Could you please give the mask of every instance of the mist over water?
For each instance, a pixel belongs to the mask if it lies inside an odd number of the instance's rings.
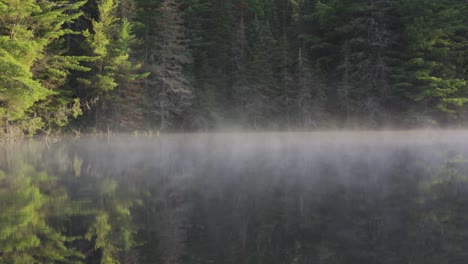
[[[0,235],[0,263],[12,263],[15,254],[44,260],[39,249],[48,241],[42,229],[29,222],[18,228],[28,213],[21,211],[35,199],[19,197],[23,189],[35,187],[45,200],[35,208],[46,224],[57,233],[76,238],[63,244],[82,256],[70,255],[66,257],[85,263],[99,263],[107,257],[121,263],[322,263],[466,263],[468,259],[468,185],[468,131],[421,131],[368,132],[364,131],[340,132],[283,133],[164,134],[157,137],[116,136],[63,139],[48,146],[42,142],[28,142],[2,146],[0,159],[4,176],[0,178],[0,198],[4,201],[0,213],[0,223],[14,231]],[[23,239],[24,229],[37,236],[41,242],[24,247],[6,245]],[[18,183],[17,179],[27,179]]]

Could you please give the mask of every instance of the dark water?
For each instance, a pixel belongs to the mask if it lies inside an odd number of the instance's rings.
[[[468,131],[414,131],[410,132],[359,132],[196,134],[164,135],[157,137],[122,136],[63,139],[48,145],[43,142],[28,142],[0,146],[0,263],[168,263],[297,264],[394,264],[468,263]]]

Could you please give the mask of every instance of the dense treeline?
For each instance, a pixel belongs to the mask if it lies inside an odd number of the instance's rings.
[[[163,137],[163,141],[133,140],[131,144],[115,142],[111,145],[83,140],[67,145],[60,143],[47,147],[43,144],[33,143],[12,149],[2,148],[0,154],[2,171],[0,175],[0,263],[86,263],[115,264],[158,263],[307,264],[312,263],[329,264],[412,263],[416,264],[467,263],[467,216],[468,164],[456,147],[447,148],[438,144],[428,147],[406,144],[393,147],[376,144],[372,147],[356,144],[347,147],[337,144],[321,150],[310,151],[310,146],[296,145],[271,146],[250,143],[226,145],[210,138],[211,147],[184,139]],[[127,151],[139,150],[141,154],[129,158]],[[205,155],[193,155],[204,149],[212,149]],[[429,151],[436,146],[438,151]]]
[[[0,5],[0,120],[2,134],[13,135],[58,131],[65,127],[70,131],[125,131],[148,130],[210,129],[228,126],[261,129],[318,128],[326,127],[433,126],[463,124],[466,119],[465,103],[468,99],[468,5],[465,0],[223,0],[111,0],[67,1],[1,0]]]

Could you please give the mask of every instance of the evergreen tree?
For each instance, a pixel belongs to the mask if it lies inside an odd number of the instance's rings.
[[[143,128],[143,114],[142,103],[143,99],[142,80],[150,73],[138,73],[142,66],[129,56],[133,54],[130,48],[140,43],[135,37],[132,32],[132,23],[125,18],[122,18],[118,34],[115,44],[115,48],[116,60],[117,70],[115,78],[118,84],[114,92],[110,94],[109,98],[112,111],[111,118],[115,123],[119,122],[114,127],[120,130],[139,129]]]
[[[341,0],[337,1],[316,2],[313,22],[320,27],[318,34],[306,36],[306,40],[311,43],[312,56],[327,73],[332,87],[338,87],[329,94],[337,94],[334,100],[342,110],[339,114],[347,120],[347,124],[350,125],[350,120],[354,117],[365,120],[368,125],[378,124],[385,115],[385,106],[388,100],[389,80],[391,69],[388,61],[389,51],[393,46],[397,37],[391,26],[395,21],[395,1],[351,1]]]
[[[315,127],[319,127],[323,124],[326,112],[326,86],[319,71],[313,68],[310,63],[302,53],[301,48],[298,53],[298,60],[296,77],[297,89],[297,98],[294,99],[297,104],[299,118],[299,122],[304,128]]]
[[[13,127],[28,131],[32,134],[38,129],[43,128],[46,123],[52,123],[60,125],[64,125],[70,115],[76,116],[80,113],[79,102],[63,92],[56,90],[66,82],[70,70],[86,70],[78,64],[83,58],[64,55],[64,51],[61,45],[61,38],[67,34],[73,34],[74,32],[65,28],[64,25],[71,22],[81,15],[78,11],[69,16],[68,11],[75,11],[85,2],[68,3],[60,1],[43,2],[29,1],[1,1],[0,6],[0,16],[2,23],[0,27],[0,68],[3,73],[0,79],[0,116],[3,132],[10,133]],[[70,104],[75,107],[69,108]]]
[[[186,109],[191,105],[193,97],[193,90],[191,82],[186,71],[186,67],[192,60],[189,49],[184,21],[180,3],[172,0],[162,1],[158,9],[159,14],[147,30],[149,31],[147,61],[147,70],[151,73],[145,81],[149,119],[157,126],[159,130],[165,130],[183,122]]]
[[[215,126],[223,122],[223,118],[227,118],[231,109],[232,101],[231,103],[229,88],[231,76],[230,49],[232,15],[230,3],[226,1],[208,0],[196,0],[187,2],[186,17],[187,30],[190,38],[190,47],[193,58],[193,62],[190,71],[193,77],[194,97],[193,104],[188,113],[188,118],[192,120],[191,125],[196,128],[200,128],[204,129]]]
[[[98,3],[99,19],[92,21],[92,33],[87,29],[84,33],[86,40],[86,45],[91,52],[93,56],[92,75],[87,78],[81,78],[80,80],[85,86],[85,90],[88,98],[95,98],[100,100],[94,110],[95,128],[105,128],[99,123],[104,122],[107,127],[117,128],[128,127],[141,127],[136,120],[141,119],[141,113],[135,103],[139,96],[139,88],[136,81],[145,77],[147,75],[138,73],[141,65],[130,60],[131,45],[135,44],[135,38],[132,29],[131,23],[125,18],[119,18],[117,12],[118,4],[112,0],[103,0]],[[135,107],[134,112],[124,112],[125,107]],[[135,123],[129,123],[129,118],[134,118]],[[116,120],[119,117],[120,121]]]
[[[448,114],[456,114],[467,100],[465,96],[467,85],[466,75],[460,74],[466,67],[460,59],[466,51],[465,44],[466,39],[463,35],[466,30],[466,4],[458,1],[443,1],[421,0],[422,1],[401,2],[399,9],[402,17],[403,29],[402,35],[405,46],[400,58],[400,64],[395,75],[396,85],[402,93],[415,101],[415,107],[411,108],[421,115],[429,115],[443,122],[444,118],[438,118],[436,111]]]
[[[240,73],[243,77],[239,78],[233,87],[236,93],[238,112],[240,120],[244,121],[243,123],[255,129],[268,125],[268,118],[271,118],[277,108],[278,88],[274,79],[274,72],[273,57],[270,55],[275,51],[276,43],[272,35],[269,27],[267,23],[255,18],[249,33],[249,42],[252,48],[244,50],[249,56],[245,58],[245,68],[240,68]]]

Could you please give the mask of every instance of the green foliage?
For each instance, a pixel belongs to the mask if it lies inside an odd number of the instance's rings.
[[[377,1],[359,0],[169,0],[165,1],[129,0],[63,1],[3,0],[0,4],[0,114],[1,135],[34,134],[41,130],[47,134],[73,129],[99,131],[131,131],[154,127],[161,129],[210,129],[228,124],[239,127],[285,129],[296,127],[344,126],[380,127],[390,124],[399,126],[458,125],[466,121],[468,54],[468,8],[464,0],[381,0]],[[298,50],[309,66],[298,68]],[[317,98],[304,100],[305,95],[316,93]],[[69,122],[82,114],[75,122]],[[313,118],[311,112],[319,113]]]
[[[116,66],[114,63],[115,58],[112,53],[112,49],[111,44],[114,32],[118,23],[118,19],[116,16],[117,3],[113,0],[104,0],[98,2],[99,19],[92,21],[92,27],[93,33],[89,30],[85,30],[83,34],[86,40],[86,44],[94,56],[93,64],[94,64],[93,70],[96,74],[85,84],[92,86],[94,94],[101,94],[113,90],[117,85],[114,78],[114,70]]]
[[[136,119],[141,118],[138,110],[139,106],[135,104],[135,100],[139,100],[138,96],[140,95],[138,80],[145,78],[148,74],[138,73],[142,65],[130,59],[131,47],[139,43],[133,33],[132,23],[126,18],[119,17],[118,12],[119,7],[118,3],[112,0],[104,0],[98,2],[98,8],[99,14],[98,19],[92,21],[92,32],[88,29],[84,31],[85,43],[85,47],[92,55],[92,71],[87,78],[79,78],[79,81],[85,86],[84,89],[88,97],[97,98],[101,98],[93,111],[98,112],[103,111],[103,118],[94,121],[106,122],[109,127],[109,121],[113,121],[118,124],[112,124],[112,128],[120,129],[124,128],[131,129],[137,128],[139,125],[130,125],[129,119],[135,118]],[[111,106],[116,103],[116,107]]]
[[[400,11],[404,28],[403,36],[406,46],[402,58],[402,62],[397,72],[397,87],[401,87],[407,96],[424,105],[423,111],[431,111],[438,110],[450,114],[456,114],[467,100],[464,95],[468,86],[466,75],[461,75],[459,71],[466,67],[459,59],[465,52],[464,44],[460,44],[467,39],[460,38],[467,29],[464,22],[466,18],[466,11],[465,4],[454,1],[442,1],[423,0],[419,1],[405,2],[400,3]]]
[[[64,25],[78,18],[81,14],[77,12],[70,16],[69,12],[79,9],[85,2],[78,2],[71,4],[61,1],[44,2],[28,1],[1,1],[0,17],[2,22],[0,26],[0,69],[3,73],[0,79],[0,116],[3,131],[8,133],[12,125],[25,124],[19,127],[25,130],[30,126],[30,134],[43,127],[45,123],[51,121],[41,113],[51,105],[60,105],[57,107],[65,107],[68,102],[63,94],[54,90],[64,84],[71,70],[84,70],[79,64],[81,57],[63,55],[64,51],[60,47],[61,38],[67,34],[72,34],[73,30],[65,29]],[[40,103],[41,107],[37,107]]]
[[[117,181],[109,179],[104,179],[97,187],[99,188],[98,192],[100,195],[98,203],[100,205],[96,208],[95,219],[85,235],[85,239],[91,241],[94,245],[94,250],[99,251],[101,255],[100,264],[116,264],[121,263],[123,253],[127,252],[135,245],[134,238],[136,231],[131,214],[130,209],[137,204],[137,200],[124,194]]]
[[[44,173],[38,173],[31,167],[25,165],[10,175],[0,174],[0,197],[2,201],[1,206],[0,222],[2,226],[0,233],[0,263],[54,263],[59,262],[80,263],[82,255],[68,244],[74,239],[65,235],[50,224],[50,220],[57,212],[52,209],[62,204],[66,204],[67,196],[58,190],[47,190],[47,185],[54,185],[54,180]]]
[[[1,146],[0,203],[0,263],[230,263],[306,264],[315,262],[332,264],[389,262],[422,264],[464,263],[468,257],[465,249],[468,245],[468,197],[468,163],[464,156],[467,152],[459,143],[463,132],[457,131],[453,140],[427,141],[432,135],[413,145],[401,144],[388,148],[388,142],[376,143],[370,148],[368,142],[354,142],[346,148],[333,136],[317,136],[332,147],[311,152],[309,143],[304,146],[297,143],[297,135],[280,135],[284,142],[275,145],[274,149],[288,148],[286,155],[278,155],[263,143],[255,143],[237,154],[227,149],[202,156],[193,155],[192,147],[205,143],[200,138],[176,143],[177,147],[166,147],[163,156],[139,156],[143,159],[121,161],[128,156],[119,150],[129,151],[133,148],[151,152],[167,138],[163,136],[147,147],[147,138],[129,145],[99,143],[96,138],[46,145],[40,142]],[[248,140],[265,139],[265,133],[259,135],[245,134]],[[223,149],[227,141],[223,139],[218,142]],[[435,146],[438,151],[426,152]],[[410,140],[399,137],[398,142]]]
[[[426,209],[421,212],[421,221],[416,228],[419,235],[414,242],[414,257],[423,260],[427,263],[438,263],[445,261],[456,263],[460,261],[459,256],[465,255],[464,250],[468,237],[468,232],[465,223],[468,216],[464,213],[465,209],[466,199],[463,191],[468,185],[467,162],[466,158],[460,156],[449,159],[433,173],[434,174],[421,185],[422,193],[420,202],[423,209]],[[417,253],[424,248],[434,249],[423,256]],[[430,206],[435,204],[439,206]]]

